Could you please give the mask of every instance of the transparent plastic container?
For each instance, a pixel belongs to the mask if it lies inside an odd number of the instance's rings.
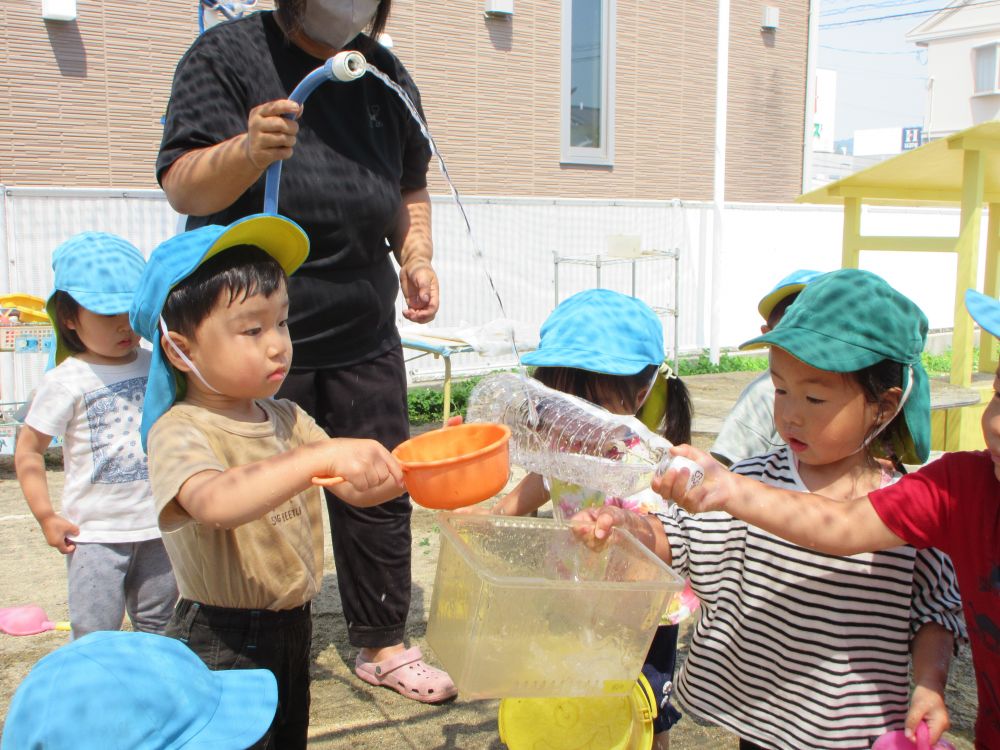
[[[547,519],[442,514],[440,550],[426,640],[465,698],[563,697],[631,694],[662,613],[683,588],[683,580],[627,532],[616,530],[600,550],[591,550],[574,536],[570,526]]]

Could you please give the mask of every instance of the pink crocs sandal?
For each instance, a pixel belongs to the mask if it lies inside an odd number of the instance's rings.
[[[422,653],[419,647],[412,647],[396,655],[378,662],[365,662],[360,655],[356,659],[355,674],[369,684],[393,689],[405,697],[424,703],[437,703],[454,697],[458,690],[446,672],[430,666],[422,660]]]

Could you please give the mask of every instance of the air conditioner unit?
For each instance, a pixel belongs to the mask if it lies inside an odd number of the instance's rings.
[[[485,0],[484,12],[487,18],[509,18],[513,16],[514,12],[514,0]]]
[[[773,31],[779,29],[779,8],[775,6],[764,6],[763,10],[762,27],[765,30]]]
[[[42,17],[44,20],[69,22],[76,20],[77,16],[76,0],[42,0]]]

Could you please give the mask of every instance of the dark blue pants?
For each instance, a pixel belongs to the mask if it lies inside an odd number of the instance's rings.
[[[643,674],[652,687],[657,705],[657,716],[653,723],[654,733],[667,732],[682,716],[670,701],[673,690],[673,678],[676,660],[676,653],[679,625],[661,625],[657,629],[642,669]]]
[[[311,608],[309,604],[293,610],[255,610],[215,607],[181,599],[166,627],[165,635],[181,640],[212,670],[249,669],[269,669],[276,678],[278,690],[278,705],[274,720],[269,730],[254,747],[278,750],[306,748],[310,701],[310,654],[312,630]]]

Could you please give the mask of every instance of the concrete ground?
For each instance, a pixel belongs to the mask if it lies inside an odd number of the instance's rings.
[[[443,706],[429,706],[409,701],[389,690],[369,686],[352,676],[354,651],[348,644],[336,583],[336,575],[328,542],[324,588],[314,606],[313,673],[310,748],[383,748],[499,750],[503,747],[497,734],[497,701],[466,701],[461,698]],[[48,547],[25,505],[16,482],[10,457],[0,457],[0,578],[3,582],[0,606],[40,604],[53,620],[67,619],[65,569],[60,555]],[[436,567],[439,536],[434,512],[417,507],[413,517],[413,594],[407,634],[410,643],[425,647],[426,620]],[[707,448],[730,405],[755,372],[686,377],[695,406],[695,444]],[[0,716],[5,714],[14,690],[35,661],[67,641],[66,633],[51,632],[34,636],[16,637],[0,634]],[[976,708],[974,679],[966,650],[953,667],[948,699],[954,728],[949,736],[959,750],[970,750]],[[733,736],[685,716],[670,735],[673,750],[736,748]],[[57,497],[63,480],[58,456],[53,454],[49,477],[53,492]],[[688,629],[682,630],[682,657]]]

